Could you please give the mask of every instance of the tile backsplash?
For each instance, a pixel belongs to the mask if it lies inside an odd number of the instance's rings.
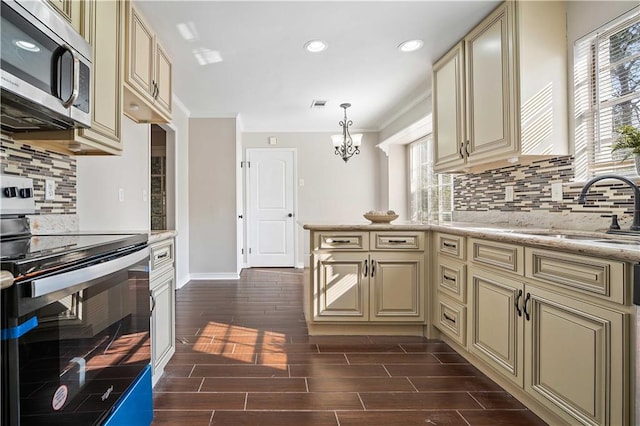
[[[34,185],[34,195],[37,214],[75,214],[77,197],[76,189],[77,177],[75,158],[38,147],[15,141],[2,135],[0,147],[0,174],[15,175],[32,178]],[[54,200],[45,200],[45,182],[48,178],[54,180],[56,187]]]
[[[583,186],[582,182],[574,183],[573,156],[563,156],[534,162],[526,165],[516,165],[474,174],[457,175],[454,179],[454,209],[459,219],[469,217],[468,213],[493,212],[522,214],[553,213],[561,213],[564,222],[568,213],[571,218],[571,213],[591,214],[597,217],[603,214],[617,214],[626,220],[633,214],[633,192],[625,183],[612,180],[607,180],[594,184],[589,191],[586,205],[578,205],[578,198]],[[552,183],[561,183],[563,192],[562,201],[552,201],[551,188]],[[506,186],[513,186],[514,196],[513,201],[505,201]]]

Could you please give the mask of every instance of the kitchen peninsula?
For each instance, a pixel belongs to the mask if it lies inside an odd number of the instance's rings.
[[[441,338],[477,367],[506,388],[535,411],[551,413],[569,423],[579,421],[586,424],[629,424],[634,408],[632,387],[635,368],[635,308],[633,304],[634,270],[636,287],[640,270],[640,239],[601,233],[552,229],[513,228],[465,223],[442,224],[368,225],[303,225],[310,233],[310,265],[309,282],[305,289],[305,314],[310,334],[384,334],[423,335],[429,338]]]

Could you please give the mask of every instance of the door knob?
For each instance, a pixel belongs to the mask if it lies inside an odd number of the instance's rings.
[[[288,217],[293,217],[293,215],[294,214],[290,213],[289,212]]]

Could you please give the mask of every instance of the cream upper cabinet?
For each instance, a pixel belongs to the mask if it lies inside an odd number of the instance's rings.
[[[437,165],[444,168],[464,166],[465,160],[463,152],[465,148],[464,91],[464,43],[461,42],[433,65],[433,131],[435,143],[435,156]]]
[[[161,43],[156,43],[156,79],[157,83],[156,96],[156,105],[169,115],[171,114],[172,98],[172,67],[171,62],[167,54],[160,44]]]
[[[518,144],[511,133],[513,109],[511,87],[514,77],[510,63],[510,50],[513,19],[510,15],[509,3],[505,3],[486,19],[484,23],[474,29],[465,39],[467,95],[466,99],[468,139],[465,145],[464,155],[468,157],[468,162],[481,162],[497,155],[513,153],[517,152]]]
[[[82,22],[82,13],[81,9],[82,5],[82,1],[78,0],[47,0],[47,3],[53,7],[56,11],[61,16],[70,23],[77,32],[81,32]]]
[[[499,6],[448,53],[434,65],[433,93],[434,111],[434,134],[436,146],[436,171],[477,171],[512,163],[568,153],[568,135],[566,17],[565,4],[561,2],[517,2],[507,1]]]
[[[82,5],[81,33],[92,47],[91,109],[92,121],[91,128],[60,131],[38,131],[13,134],[14,139],[43,144],[48,148],[74,155],[89,154],[113,154],[118,155],[122,153],[121,127],[123,91],[122,87],[123,77],[124,47],[123,30],[124,9],[121,1],[84,0],[71,2],[75,5]]]
[[[126,51],[124,107],[124,113],[136,122],[151,123],[161,123],[171,121],[172,73],[171,61],[165,50],[161,46],[153,30],[140,13],[131,3],[127,0],[126,33]]]

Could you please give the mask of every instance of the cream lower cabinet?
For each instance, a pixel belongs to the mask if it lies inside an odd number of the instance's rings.
[[[345,321],[368,321],[368,308],[369,288],[368,277],[364,274],[365,262],[368,266],[368,253],[323,253],[312,256],[314,268],[315,288],[314,321],[334,321],[338,319]]]
[[[467,313],[466,265],[464,261],[466,257],[465,243],[466,239],[462,236],[437,233],[433,236],[436,253],[433,270],[434,274],[433,278],[435,301],[433,323],[441,332],[454,340],[463,347],[467,347],[467,321],[466,317]]]
[[[625,314],[535,286],[518,277],[508,277],[480,267],[469,267],[470,314],[468,326],[470,338],[469,350],[545,406],[570,423],[579,423],[589,425],[614,425],[627,424],[625,394],[625,364],[624,331],[627,326]]]
[[[173,238],[155,243],[151,245],[150,273],[151,319],[151,352],[152,378],[154,385],[162,375],[165,367],[175,352],[175,280],[174,257],[173,253],[174,245]]]
[[[378,252],[374,254],[364,253],[322,253],[313,256],[315,283],[315,295],[314,320],[319,321],[415,322],[424,322],[423,296],[422,285],[424,281],[424,255],[417,254]]]

